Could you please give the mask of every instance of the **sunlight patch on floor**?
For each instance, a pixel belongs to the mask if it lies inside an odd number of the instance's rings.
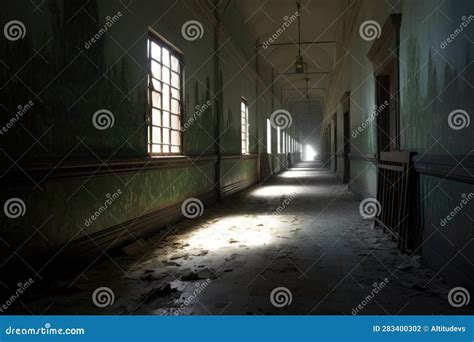
[[[243,245],[251,247],[260,246],[271,244],[274,240],[274,231],[279,222],[278,218],[274,216],[264,215],[259,216],[253,215],[235,215],[222,218],[216,222],[208,224],[203,224],[200,229],[181,242],[189,244],[189,248],[202,248],[208,250],[215,250],[223,248],[237,248]]]

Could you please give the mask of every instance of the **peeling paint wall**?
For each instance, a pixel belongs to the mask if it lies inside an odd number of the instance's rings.
[[[473,59],[474,47],[469,41],[474,35],[474,22],[463,28],[462,34],[448,44],[442,44],[460,25],[464,18],[474,14],[474,2],[463,0],[446,3],[439,1],[442,10],[433,10],[436,6],[431,0],[405,1],[388,6],[385,1],[354,1],[352,9],[345,15],[338,40],[345,43],[337,47],[341,60],[333,75],[324,113],[324,121],[329,124],[333,114],[337,112],[337,147],[343,148],[343,114],[340,102],[345,91],[350,92],[350,123],[352,132],[374,113],[375,101],[375,89],[374,68],[367,54],[374,41],[364,41],[359,34],[359,27],[365,20],[376,20],[382,27],[390,13],[401,13],[400,46],[400,94],[401,150],[412,151],[419,155],[429,154],[450,156],[459,160],[472,152],[474,146],[473,125],[461,130],[453,130],[448,123],[448,116],[451,111],[461,109],[472,115],[474,108],[472,97],[474,81]],[[422,206],[420,211],[423,236],[422,254],[435,270],[439,270],[451,282],[472,286],[474,269],[470,260],[474,259],[472,240],[474,229],[472,214],[473,203],[469,202],[445,228],[440,225],[441,220],[455,208],[465,196],[474,191],[473,185],[428,176],[420,175],[420,189],[419,200]],[[362,198],[376,196],[377,169],[374,165],[365,161],[351,160],[351,190]],[[377,154],[376,127],[374,120],[359,134],[351,139],[351,152],[364,155]],[[342,176],[342,165],[339,159],[337,175]]]
[[[184,132],[183,149],[186,156],[217,155],[241,155],[240,128],[240,101],[243,96],[249,104],[250,138],[250,152],[257,155],[266,150],[266,121],[278,100],[272,98],[271,69],[263,60],[254,58],[256,39],[245,28],[244,20],[238,13],[233,2],[222,16],[223,3],[219,1],[133,1],[126,6],[120,2],[48,0],[34,16],[21,10],[26,1],[11,2],[0,14],[2,23],[13,19],[21,20],[27,28],[26,38],[16,42],[2,40],[0,49],[2,89],[2,121],[7,122],[18,106],[33,101],[34,105],[21,119],[18,125],[0,137],[2,165],[11,165],[13,160],[23,167],[39,163],[54,165],[69,162],[95,161],[100,163],[116,159],[147,158],[147,34],[150,27],[184,52],[185,63],[185,90],[183,124],[193,117],[197,108],[208,101],[212,103]],[[125,175],[92,176],[86,179],[43,182],[38,186],[11,184],[1,194],[2,203],[12,197],[23,198],[27,208],[26,215],[16,220],[0,217],[2,236],[13,249],[23,243],[20,254],[51,250],[87,234],[92,234],[201,194],[214,191],[214,184],[219,172],[221,187],[257,178],[259,164],[256,159],[243,160],[230,159],[223,161],[217,171],[212,163],[201,166],[139,172]],[[99,109],[109,109],[114,115],[114,126],[106,130],[97,130],[92,123],[92,115]],[[182,25],[189,20],[198,20],[204,28],[202,39],[187,41],[181,33]],[[119,188],[122,194],[91,224],[85,226],[84,221],[103,204],[108,194],[115,193]],[[91,44],[91,38],[119,11],[119,19],[98,39]],[[282,169],[275,163],[274,173]],[[41,235],[34,230],[41,225]],[[220,23],[215,8],[219,8]]]

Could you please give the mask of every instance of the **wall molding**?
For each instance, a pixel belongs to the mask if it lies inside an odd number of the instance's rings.
[[[474,155],[471,154],[467,155],[457,155],[453,156],[449,155],[445,155],[423,154],[425,155],[413,156],[415,170],[420,174],[457,181],[465,183],[474,184]]]
[[[216,164],[218,161],[218,156],[214,155],[204,155],[202,156],[155,157],[151,158],[129,159],[117,159],[104,162],[97,160],[81,160],[52,164],[37,164],[26,166],[21,168],[17,166],[10,169],[1,171],[0,183],[30,183],[33,181],[37,183],[64,181],[75,179],[80,179],[121,174],[134,173],[145,171],[168,170],[179,168],[185,168],[209,164]],[[220,160],[244,160],[257,159],[259,155],[253,154],[247,155],[226,155],[221,156]]]
[[[245,154],[243,155],[221,155],[220,158],[222,160],[245,160],[258,159],[258,154]]]
[[[375,165],[376,163],[376,154],[370,153],[354,153],[350,152],[349,155],[350,160],[362,161],[363,162],[370,163]]]

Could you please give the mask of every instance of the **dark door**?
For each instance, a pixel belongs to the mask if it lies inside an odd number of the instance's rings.
[[[377,76],[377,90],[377,100],[376,112],[372,115],[377,115],[377,144],[378,152],[390,151],[390,143],[391,139],[390,128],[390,106],[385,104],[390,104],[390,92],[389,94],[390,85],[389,76]]]

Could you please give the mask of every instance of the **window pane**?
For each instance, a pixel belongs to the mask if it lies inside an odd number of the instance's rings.
[[[179,147],[180,146],[171,146],[171,152],[174,153],[178,153],[180,152]]]
[[[170,70],[166,68],[163,68],[162,71],[162,81],[167,84],[170,84]]]
[[[176,100],[172,99],[171,102],[171,112],[176,114],[180,114],[179,102]]]
[[[171,143],[174,145],[180,145],[180,135],[178,131],[172,131],[171,134]]]
[[[161,61],[161,49],[159,45],[154,42],[151,42],[151,57],[159,61]]]
[[[152,106],[156,107],[160,107],[161,105],[161,97],[160,93],[156,92],[157,91],[152,91]]]
[[[169,144],[170,142],[170,130],[166,128],[163,128],[163,143],[165,144]]]
[[[170,127],[170,113],[166,112],[163,112],[163,127]]]
[[[180,123],[179,123],[180,121],[178,116],[174,115],[172,115],[171,118],[171,127],[174,129],[179,130],[180,128]]]
[[[161,150],[160,145],[152,145],[152,153],[161,153]]]
[[[180,66],[179,61],[176,57],[172,56],[171,57],[171,69],[174,71],[179,73],[180,71]]]
[[[157,81],[159,80],[153,79],[152,80],[152,89],[156,91],[161,92],[162,90],[161,82]]]
[[[159,126],[161,126],[161,111],[153,108],[152,111],[152,125]],[[155,144],[156,143],[161,141],[154,140]]]
[[[180,100],[180,92],[178,90],[171,88],[171,94],[173,98]]]
[[[158,62],[152,61],[151,67],[152,69],[152,76],[156,78],[161,80],[161,66]]]
[[[180,81],[179,83],[180,79],[180,76],[177,74],[173,72],[172,71],[171,85],[174,87],[179,89],[180,83],[179,85]]]
[[[166,110],[170,110],[170,91],[169,86],[164,85],[163,90],[163,109]]]
[[[163,145],[163,153],[169,153],[170,151],[170,146],[168,145]]]
[[[161,140],[161,128],[153,127],[152,128],[152,142],[155,143],[160,142]]]
[[[164,66],[170,67],[170,54],[168,49],[164,48],[162,48],[162,62]]]

